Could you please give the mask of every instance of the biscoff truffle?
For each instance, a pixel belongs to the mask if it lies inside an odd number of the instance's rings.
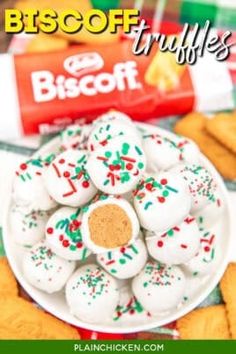
[[[97,208],[90,214],[89,219],[89,228],[91,240],[96,244],[102,247],[109,248],[114,248],[126,245],[130,241],[132,234],[132,229],[131,222],[128,216],[123,209],[115,204],[109,204]]]
[[[82,220],[82,229],[85,245],[95,253],[105,252],[131,243],[138,236],[139,228],[139,223],[136,215],[131,205],[124,199],[111,196],[107,196],[101,200],[98,200],[90,204],[84,214]]]

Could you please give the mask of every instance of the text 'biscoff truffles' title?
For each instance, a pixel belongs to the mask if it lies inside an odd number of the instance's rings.
[[[89,32],[94,34],[98,34],[107,30],[111,33],[117,33],[120,27],[125,34],[132,34],[133,43],[132,50],[133,54],[138,55],[148,55],[154,45],[158,45],[159,50],[163,52],[171,52],[175,54],[177,64],[183,64],[187,63],[191,65],[195,63],[198,57],[202,57],[206,51],[213,54],[217,61],[222,61],[227,59],[230,53],[230,48],[236,43],[230,43],[231,31],[226,31],[220,36],[211,32],[211,23],[207,20],[202,29],[197,22],[193,27],[186,23],[181,33],[177,35],[169,36],[159,33],[150,33],[151,28],[144,19],[140,19],[140,12],[136,9],[111,9],[106,13],[98,9],[91,9],[82,15],[81,12],[73,9],[65,10],[59,13],[52,9],[39,10],[35,9],[27,9],[23,11],[16,9],[5,9],[5,33],[19,33],[23,32],[33,34],[41,32],[48,34],[54,33],[59,29],[68,34],[73,34],[85,29]]]

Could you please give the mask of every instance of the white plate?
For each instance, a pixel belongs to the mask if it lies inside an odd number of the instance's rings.
[[[198,282],[197,281],[191,282],[192,289],[191,294],[187,302],[186,302],[170,313],[161,315],[157,317],[150,317],[141,322],[139,317],[138,321],[133,320],[128,322],[111,321],[110,323],[93,324],[89,324],[78,319],[71,315],[68,308],[63,291],[49,295],[35,288],[29,284],[23,276],[21,264],[24,249],[14,243],[13,237],[10,231],[8,218],[9,216],[9,209],[12,202],[10,194],[5,210],[3,226],[3,239],[7,257],[14,273],[19,282],[29,295],[48,312],[65,321],[75,326],[81,327],[92,330],[110,333],[125,333],[136,332],[150,329],[167,324],[186,314],[200,304],[216,286],[221,278],[229,261],[229,254],[232,235],[231,230],[231,222],[228,196],[227,191],[221,177],[210,162],[201,154],[201,163],[210,171],[217,182],[220,190],[221,197],[225,205],[224,213],[221,219],[211,230],[218,235],[218,240],[221,251],[219,263],[214,273]],[[58,138],[56,138],[41,148],[36,154],[36,156],[48,155],[57,149],[59,142]],[[138,124],[139,127],[144,129],[149,132],[154,133],[158,133],[173,139],[173,134],[157,127],[145,124]]]

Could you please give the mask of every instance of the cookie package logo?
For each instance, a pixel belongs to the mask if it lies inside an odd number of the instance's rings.
[[[71,56],[65,59],[63,65],[65,71],[72,76],[59,75],[55,76],[51,71],[47,70],[36,71],[31,73],[31,79],[33,90],[34,100],[39,103],[42,102],[47,102],[57,98],[57,99],[62,100],[69,98],[75,98],[81,95],[90,96],[94,96],[100,93],[107,94],[115,90],[124,91],[128,88],[130,90],[141,89],[141,83],[137,81],[138,72],[137,67],[137,63],[134,61],[128,61],[115,64],[111,73],[107,72],[102,72],[95,74],[94,72],[101,70],[104,66],[104,61],[100,54],[93,52],[89,52]]]
[[[197,22],[193,27],[186,23],[183,28],[182,33],[175,35],[168,36],[160,33],[151,33],[151,28],[144,19],[140,20],[140,11],[137,9],[111,9],[106,13],[98,9],[91,9],[83,13],[74,9],[63,10],[57,13],[54,9],[45,9],[40,11],[36,9],[26,9],[23,11],[16,9],[5,9],[5,33],[37,33],[41,32],[49,34],[60,30],[68,34],[74,34],[79,32],[83,29],[93,34],[98,34],[106,31],[110,33],[117,33],[120,27],[124,33],[133,36],[133,45],[132,52],[136,55],[148,55],[155,44],[159,51],[175,53],[176,63],[183,64],[187,63],[192,65],[197,61],[198,57],[202,57],[205,52],[214,54],[217,61],[222,61],[227,59],[230,53],[230,49],[235,43],[228,43],[228,40],[232,34],[230,31],[226,31],[220,36],[211,29],[211,24],[208,19],[202,29]]]

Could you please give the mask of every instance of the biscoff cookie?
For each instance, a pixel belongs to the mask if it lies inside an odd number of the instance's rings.
[[[220,287],[222,292],[223,298],[226,304],[227,317],[228,319],[230,331],[231,335],[233,339],[236,339],[236,263],[230,263],[220,283]]]
[[[177,328],[180,334],[180,339],[230,339],[230,336],[227,319],[225,305],[216,305],[214,306],[210,306],[206,308],[197,309],[189,313],[177,321]]]
[[[232,151],[232,152],[236,154],[236,114],[235,112],[233,113],[221,113],[214,116],[214,118],[208,120],[206,124],[206,126],[207,132],[220,142],[222,144]]]
[[[232,180],[236,179],[236,155],[220,143],[209,134],[206,129],[206,124],[208,121],[207,117],[200,113],[195,112],[189,114],[177,122],[173,130],[178,134],[183,135],[195,141],[199,146],[201,150],[212,162],[220,173],[227,179]]]
[[[26,48],[26,52],[29,53],[38,53],[65,49],[68,47],[69,43],[66,39],[55,36],[42,33],[38,33],[37,35],[32,38]]]
[[[1,324],[0,331],[0,339],[8,340],[12,339],[10,340],[18,339],[18,333],[16,329],[11,328],[11,330],[9,330],[9,325],[7,324]],[[22,337],[20,339],[21,339],[28,339],[26,338],[27,334],[22,333]]]
[[[185,70],[186,70],[186,65],[181,65],[176,62],[175,54],[170,52],[164,52],[158,51],[153,58],[150,65],[149,65],[145,74],[145,82],[150,85],[157,87],[160,91],[165,92],[169,92],[175,89],[180,85],[180,82]],[[173,36],[168,36],[168,42],[173,41]],[[165,68],[165,70],[162,69]]]
[[[1,257],[0,260],[0,275],[1,273],[0,280],[0,296],[2,297],[3,295],[12,296],[17,296],[18,294],[18,289],[16,280],[13,274],[9,265],[6,257]]]
[[[31,303],[19,297],[9,296],[11,297],[5,297],[0,299],[0,339],[72,339],[79,339],[80,337],[78,333],[75,329],[37,308]]]

